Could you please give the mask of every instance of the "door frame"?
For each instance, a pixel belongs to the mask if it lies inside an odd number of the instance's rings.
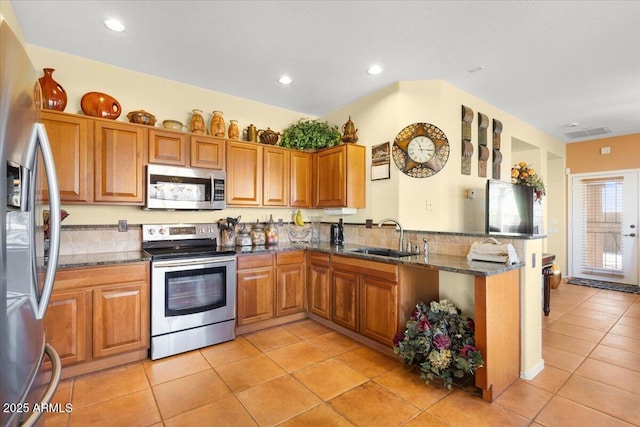
[[[568,271],[568,276],[571,277],[576,274],[573,263],[574,260],[573,255],[574,240],[573,229],[572,225],[575,206],[573,206],[573,179],[583,177],[594,177],[592,178],[613,176],[625,174],[636,174],[639,190],[640,188],[640,169],[625,169],[623,170],[618,170],[591,172],[585,173],[571,174],[568,176],[567,207],[568,222],[567,233],[567,245],[568,257],[567,261]],[[636,255],[637,259],[636,266],[640,265],[640,236],[638,231],[640,228],[640,197],[636,200],[637,218],[635,218],[636,248]],[[636,275],[634,284],[640,286],[640,269],[636,268]],[[601,280],[606,281],[604,276]]]

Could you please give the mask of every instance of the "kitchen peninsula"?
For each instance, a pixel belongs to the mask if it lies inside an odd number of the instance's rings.
[[[421,254],[400,258],[391,258],[352,252],[363,247],[358,245],[333,246],[322,241],[318,244],[297,245],[282,243],[274,247],[246,248],[238,253],[240,259],[269,256],[274,257],[295,251],[306,253],[306,289],[302,288],[305,308],[302,312],[280,317],[273,315],[251,325],[238,328],[239,334],[306,317],[311,318],[353,338],[389,353],[394,335],[402,329],[418,299],[427,301],[440,299],[448,284],[440,283],[439,272],[448,272],[473,277],[473,288],[467,292],[472,295],[476,328],[476,344],[483,354],[485,366],[476,372],[476,386],[482,389],[484,400],[493,401],[520,376],[520,271],[522,263],[510,265],[482,262],[468,262],[465,257],[435,253]],[[139,263],[149,259],[136,251],[110,254],[66,255],[60,257],[60,270],[115,266],[128,263]],[[314,307],[319,303],[313,299],[319,297],[317,285],[327,287],[319,293],[326,295],[327,312],[320,316]],[[318,281],[316,264],[323,259],[326,275]],[[345,314],[355,320],[354,327],[336,320]],[[355,288],[345,288],[350,285],[349,274],[355,274]],[[353,311],[336,311],[336,304],[340,307],[351,307]],[[331,278],[335,270],[335,277],[344,278],[338,283]],[[339,302],[335,298],[345,298]],[[238,304],[243,304],[239,297]]]

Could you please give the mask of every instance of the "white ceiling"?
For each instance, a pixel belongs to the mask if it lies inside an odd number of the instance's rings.
[[[312,115],[317,116],[398,81],[442,79],[566,142],[587,140],[595,137],[571,139],[565,133],[607,127],[611,133],[600,137],[640,133],[640,1],[205,1],[136,0],[120,1],[55,1],[11,0],[12,6],[28,43],[68,53]],[[108,31],[101,22],[110,16],[122,19],[128,30],[120,34]],[[385,68],[381,75],[371,76],[365,71],[374,62]],[[292,85],[282,86],[276,80],[285,73],[293,77]],[[468,71],[481,65],[485,70],[473,73]]]

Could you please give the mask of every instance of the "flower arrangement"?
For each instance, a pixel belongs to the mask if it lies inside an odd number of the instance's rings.
[[[455,378],[461,378],[466,374],[473,374],[477,368],[484,365],[481,353],[475,346],[474,333],[475,326],[473,320],[469,318],[465,319],[461,318],[461,311],[449,301],[445,299],[427,304],[422,301],[418,302],[412,316],[407,322],[405,332],[394,339],[394,353],[402,358],[404,363],[419,366],[421,373],[421,378],[429,384],[435,377],[443,380],[449,390]]]
[[[526,185],[534,188],[535,195],[537,203],[541,203],[542,198],[546,195],[546,189],[542,179],[531,166],[524,162],[519,162],[511,168],[511,183]]]

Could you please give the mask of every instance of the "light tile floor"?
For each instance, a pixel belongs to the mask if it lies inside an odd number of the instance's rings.
[[[492,404],[464,391],[424,385],[416,373],[403,366],[395,359],[364,346],[313,321],[306,320],[239,337],[234,341],[156,361],[145,361],[63,381],[54,399],[54,403],[72,403],[74,409],[68,414],[47,414],[45,426],[324,426],[527,426],[640,426],[640,296],[563,284],[552,292],[550,317],[543,318],[543,354],[545,369],[531,381],[519,379]]]

